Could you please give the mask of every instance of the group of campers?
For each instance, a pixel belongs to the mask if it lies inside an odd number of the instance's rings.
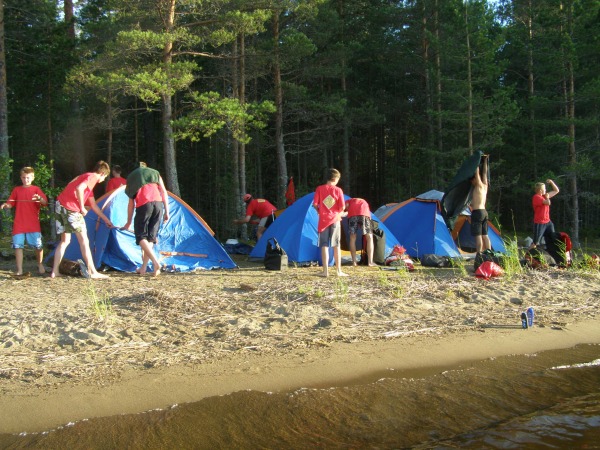
[[[161,221],[167,221],[169,217],[169,209],[165,185],[158,171],[147,167],[145,163],[140,163],[138,167],[130,173],[126,180],[120,177],[120,166],[113,167],[113,176],[106,189],[111,190],[125,184],[125,191],[129,198],[127,223],[121,229],[131,228],[134,209],[136,213],[133,225],[136,243],[142,249],[142,265],[136,271],[144,275],[151,260],[153,269],[152,275],[156,276],[160,274],[160,264],[153,250],[158,234]],[[105,181],[111,171],[109,165],[103,161],[99,161],[91,172],[84,173],[73,179],[57,197],[55,203],[55,214],[56,230],[60,240],[55,251],[50,277],[54,278],[60,276],[59,268],[65,252],[71,240],[71,235],[75,233],[89,278],[102,279],[109,276],[97,271],[94,264],[88,238],[85,219],[89,206],[108,227],[113,227],[111,221],[96,204],[93,191],[97,184]],[[46,270],[43,263],[43,252],[39,214],[41,207],[48,205],[48,199],[39,187],[32,185],[34,178],[34,168],[24,167],[20,172],[22,185],[14,188],[9,198],[0,208],[15,208],[12,238],[12,246],[15,250],[16,268],[15,276],[23,275],[23,250],[26,243],[35,250],[39,274],[44,274]]]
[[[121,177],[121,167],[113,166],[112,173],[107,162],[99,161],[92,172],[87,172],[73,179],[57,197],[55,203],[56,232],[61,236],[54,255],[50,278],[60,276],[59,267],[71,238],[71,234],[75,234],[90,278],[100,279],[109,277],[97,271],[93,260],[84,217],[91,208],[108,227],[114,226],[96,203],[93,192],[96,185],[105,181],[110,172],[112,176],[107,185],[107,193],[125,184],[125,191],[129,199],[127,221],[121,229],[130,229],[135,209],[133,224],[136,243],[142,249],[142,265],[135,271],[142,275],[147,273],[148,265],[152,261],[152,276],[159,276],[161,266],[153,250],[156,243],[161,222],[169,220],[169,208],[166,188],[158,171],[150,168],[143,162],[125,178]],[[329,248],[333,249],[334,265],[338,276],[348,276],[342,269],[341,246],[341,219],[347,216],[349,227],[349,246],[353,265],[357,265],[356,240],[359,230],[365,236],[367,261],[368,266],[375,266],[373,259],[374,250],[370,206],[364,199],[358,198],[345,199],[341,188],[337,186],[341,176],[338,170],[329,168],[326,183],[316,188],[312,205],[318,213],[318,245],[321,249],[322,267],[321,277],[329,276]],[[34,249],[39,273],[44,275],[43,250],[39,213],[41,208],[48,205],[48,198],[41,189],[33,184],[35,176],[33,167],[23,167],[20,172],[22,186],[15,187],[7,200],[0,208],[15,208],[12,236],[12,246],[15,252],[16,268],[15,276],[23,275],[23,250],[26,244]],[[475,240],[477,253],[492,249],[488,234],[488,216],[485,206],[489,184],[488,175],[488,155],[482,155],[482,162],[471,179],[471,233]],[[549,213],[551,200],[560,191],[552,179],[545,183],[536,183],[532,203],[534,214],[533,237],[529,250],[539,245],[542,238],[552,236],[555,232]],[[253,217],[258,217],[257,234],[258,240],[275,218],[276,207],[266,199],[255,198],[250,194],[245,194],[242,199],[246,205],[246,216],[233,221],[238,224],[251,222]],[[547,193],[546,183],[552,189]]]

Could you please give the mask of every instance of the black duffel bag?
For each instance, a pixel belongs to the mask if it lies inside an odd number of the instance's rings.
[[[286,269],[288,265],[288,257],[285,251],[279,244],[275,238],[269,238],[267,242],[266,247],[264,258],[264,262],[266,270],[279,270]]]

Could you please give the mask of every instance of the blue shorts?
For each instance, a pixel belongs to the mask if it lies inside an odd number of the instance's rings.
[[[31,247],[39,250],[43,248],[42,243],[42,236],[40,232],[34,232],[30,233],[23,233],[17,234],[12,236],[12,249],[23,249],[25,246],[25,242]]]
[[[337,247],[340,245],[341,235],[341,222],[336,222],[326,228],[322,232],[318,233],[318,239],[319,247]]]

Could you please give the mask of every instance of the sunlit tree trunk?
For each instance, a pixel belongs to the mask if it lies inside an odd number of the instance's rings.
[[[178,179],[176,161],[175,142],[171,122],[173,117],[172,104],[172,95],[166,92],[162,96],[163,109],[162,110],[162,120],[163,142],[164,161],[166,180],[166,188],[179,197],[180,193]],[[176,0],[170,0],[166,22],[167,33],[173,30],[175,22],[175,14]],[[170,41],[165,44],[163,51],[163,63],[168,67],[172,62],[172,57],[173,43]]]

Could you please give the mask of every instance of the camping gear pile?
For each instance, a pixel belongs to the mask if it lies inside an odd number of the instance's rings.
[[[415,270],[414,263],[406,253],[406,249],[400,245],[395,245],[393,249],[391,254],[386,258],[385,263],[386,266],[398,267],[402,267],[411,272]]]

